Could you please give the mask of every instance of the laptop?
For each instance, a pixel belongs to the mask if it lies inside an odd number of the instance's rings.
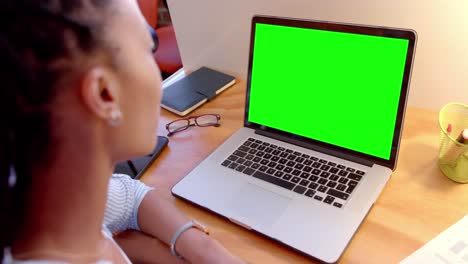
[[[252,20],[244,123],[242,127],[173,187],[172,192],[175,196],[191,202],[225,217],[234,223],[264,235],[323,262],[330,263],[337,262],[395,170],[417,38],[413,30],[274,17],[255,16]]]

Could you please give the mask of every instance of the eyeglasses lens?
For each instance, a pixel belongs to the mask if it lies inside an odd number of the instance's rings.
[[[217,124],[218,123],[218,119],[216,115],[203,115],[201,116],[200,116],[195,120],[198,126],[212,126]]]

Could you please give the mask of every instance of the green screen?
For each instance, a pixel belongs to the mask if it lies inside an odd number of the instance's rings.
[[[388,160],[390,159],[391,149],[409,40],[402,39],[309,29],[263,24],[256,24],[252,65],[251,82],[248,121],[363,153]]]

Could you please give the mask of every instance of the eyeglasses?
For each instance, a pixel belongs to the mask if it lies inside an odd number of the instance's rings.
[[[186,118],[180,119],[175,120],[167,124],[166,125],[166,129],[169,131],[168,136],[171,136],[176,133],[185,130],[189,127],[192,126],[207,127],[211,126],[220,127],[220,122],[219,124],[220,118],[221,118],[219,114],[204,114],[206,115],[195,116],[191,116]],[[194,122],[192,123],[191,121],[193,118]]]

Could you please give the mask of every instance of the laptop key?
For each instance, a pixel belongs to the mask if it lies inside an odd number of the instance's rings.
[[[251,145],[253,143],[251,141],[247,141],[243,143],[244,146],[248,146],[247,147]]]
[[[319,162],[325,164],[329,163],[325,160],[323,159],[322,159],[320,159]]]
[[[308,166],[307,166],[303,168],[303,171],[307,172],[311,172],[312,170],[312,168]]]
[[[253,143],[253,145],[252,143],[250,147],[255,148],[259,147],[258,146],[258,143]]]
[[[355,169],[349,167],[345,169],[347,170],[345,171],[354,172],[355,172]]]
[[[309,188],[313,190],[317,189],[318,186],[320,186],[316,183],[312,182],[309,186]]]
[[[280,155],[280,157],[285,158],[289,156],[290,155],[286,152],[282,152]]]
[[[340,208],[342,208],[343,205],[341,203],[335,202],[334,201],[333,206]]]
[[[304,187],[298,185],[298,187],[297,185],[294,189],[294,192],[301,194],[303,194],[307,189]]]
[[[337,184],[337,183],[333,181],[329,181],[327,184],[327,187],[334,188]]]
[[[335,188],[340,191],[345,191],[347,187],[347,186],[343,184],[340,184]]]
[[[264,172],[269,168],[265,166],[260,166],[260,168],[258,170],[262,172]]]
[[[275,150],[271,153],[274,155],[278,155],[282,152],[281,151],[276,149],[277,150]]]
[[[362,178],[363,177],[359,175],[354,173],[350,173],[348,176],[348,178],[349,178],[356,181],[360,181]]]
[[[314,162],[310,160],[306,160],[305,162],[304,160],[304,164],[307,166],[311,165],[311,164]]]
[[[284,178],[282,179],[289,180],[293,177],[291,176],[293,175],[287,174],[282,177]]]
[[[300,177],[306,179],[307,179],[311,176],[309,175],[311,174],[305,172],[301,173]]]
[[[253,174],[255,170],[254,170],[250,168],[246,168],[243,172],[244,174],[251,175]]]
[[[291,175],[292,174],[295,176],[299,176],[301,173],[301,171],[296,169],[297,170],[292,171]]]
[[[327,193],[327,194],[338,198],[343,200],[347,200],[349,198],[349,194],[335,190],[336,189],[329,189]]]
[[[274,162],[273,162],[269,162],[267,166],[271,168],[273,168],[278,164]]]
[[[285,164],[289,161],[287,159],[281,158],[278,162],[281,164]]]
[[[309,183],[309,181],[304,179],[300,181],[302,182],[298,183],[303,186],[306,186],[307,187]]]
[[[336,175],[333,174],[328,178],[333,181],[337,181],[340,177]]]
[[[313,197],[315,193],[315,191],[308,189],[305,194],[305,195],[309,197]]]
[[[255,140],[255,142],[259,144],[264,143],[260,140]]]
[[[259,157],[263,157],[265,154],[265,152],[260,151],[255,154]]]
[[[303,169],[304,165],[299,163],[298,163],[293,167],[300,170]]]
[[[235,161],[239,158],[236,156],[232,155],[227,158],[227,159],[231,161]]]
[[[285,149],[286,152],[289,153],[293,153],[293,150],[289,149]]]
[[[251,166],[251,168],[256,169],[257,169],[261,166],[259,164],[255,163],[254,162]]]
[[[267,165],[269,162],[270,161],[266,159],[262,159],[260,162],[260,164],[265,165]]]
[[[332,167],[336,166],[336,163],[332,162],[328,162],[327,164]]]
[[[250,154],[256,154],[258,151],[256,149],[252,149],[247,152]]]
[[[287,158],[290,160],[294,161],[297,157],[296,155],[292,154],[290,154]]]
[[[284,170],[284,172],[289,173],[291,173],[293,169],[289,167],[286,167]]]
[[[247,160],[249,161],[247,161],[243,164],[248,167],[250,167],[253,163],[254,162]]]
[[[241,166],[238,166],[234,169],[237,171],[242,172],[246,167],[243,165],[239,165]]]
[[[281,147],[278,147],[278,150],[283,151],[285,151],[285,148]]]
[[[273,156],[271,159],[272,161],[277,162],[280,158],[277,156]]]
[[[324,178],[328,178],[330,175],[330,173],[325,171],[323,171],[320,175],[320,177]]]
[[[294,154],[294,155],[298,156],[303,155],[299,152],[295,151]]]
[[[346,184],[348,181],[349,180],[343,177],[339,177],[341,178],[338,180],[339,183]]]
[[[315,200],[322,201],[323,199],[324,198],[318,195],[315,195],[314,198]]]
[[[228,166],[231,162],[232,161],[226,160],[220,165],[224,166]]]
[[[311,156],[310,159],[314,161],[318,161],[319,159],[317,157]]]
[[[346,177],[348,174],[348,172],[347,172],[343,170],[342,170],[337,174],[344,177]]]
[[[313,175],[308,179],[314,182],[318,182],[316,181],[320,178],[317,176]]]
[[[293,161],[289,161],[289,163],[288,161],[286,165],[290,167],[294,167],[296,163]]]
[[[295,185],[295,184],[292,183],[270,175],[263,173],[259,171],[256,171],[252,176],[259,179],[263,180],[276,185],[287,189],[292,190]]]
[[[232,162],[229,166],[228,164],[228,168],[235,169],[236,168],[238,164],[234,162]]]
[[[269,148],[271,147],[268,148],[264,151],[267,153],[271,153],[273,150],[273,148]]]
[[[302,154],[301,156],[306,159],[308,159],[310,156],[306,154]]]
[[[284,165],[280,164],[279,163],[276,167],[277,170],[282,170],[286,167]]]
[[[274,175],[275,172],[277,172],[273,169],[271,168],[267,170],[266,173],[270,175]]]
[[[345,166],[341,165],[337,165],[337,168],[342,169],[342,170],[346,168]]]
[[[240,164],[243,164],[245,161],[245,159],[241,158],[236,161],[236,162]]]
[[[251,149],[250,148],[246,146],[241,146],[237,149],[241,151],[247,152]]]
[[[317,175],[319,175],[321,171],[318,169],[314,169],[312,172],[312,174]]]
[[[335,173],[334,174],[338,172],[340,170],[337,168],[332,168],[328,171],[331,173]]]
[[[328,204],[332,204],[332,202],[333,202],[335,198],[331,196],[327,196],[324,201],[324,202]]]
[[[330,168],[330,166],[328,165],[323,165],[323,167],[322,165],[320,169],[324,171],[328,171]]]
[[[248,138],[247,141],[254,141],[254,139],[252,138]]]
[[[322,165],[320,163],[316,162],[315,161],[312,165],[313,168],[318,168]]]
[[[365,174],[365,172],[358,170],[357,169],[356,174],[361,175],[361,176]]]
[[[250,154],[248,154],[245,158],[245,159],[250,160],[254,159],[256,157],[254,155]]]
[[[273,175],[280,178],[284,175],[284,172],[281,171],[278,171]]]
[[[233,154],[235,155],[243,158],[244,157],[248,154],[247,153],[242,151],[236,150]]]
[[[265,156],[263,157],[266,159],[270,159],[273,157],[271,156],[273,155],[269,154],[266,152],[264,152],[268,154],[263,155]]]
[[[327,183],[328,181],[326,179],[322,178],[320,178],[318,182],[318,183],[323,185]]]
[[[318,191],[324,193],[326,192],[328,188],[322,185],[320,187],[319,185]]]
[[[293,177],[291,180],[291,182],[295,183],[299,183],[300,179],[299,177]]]

